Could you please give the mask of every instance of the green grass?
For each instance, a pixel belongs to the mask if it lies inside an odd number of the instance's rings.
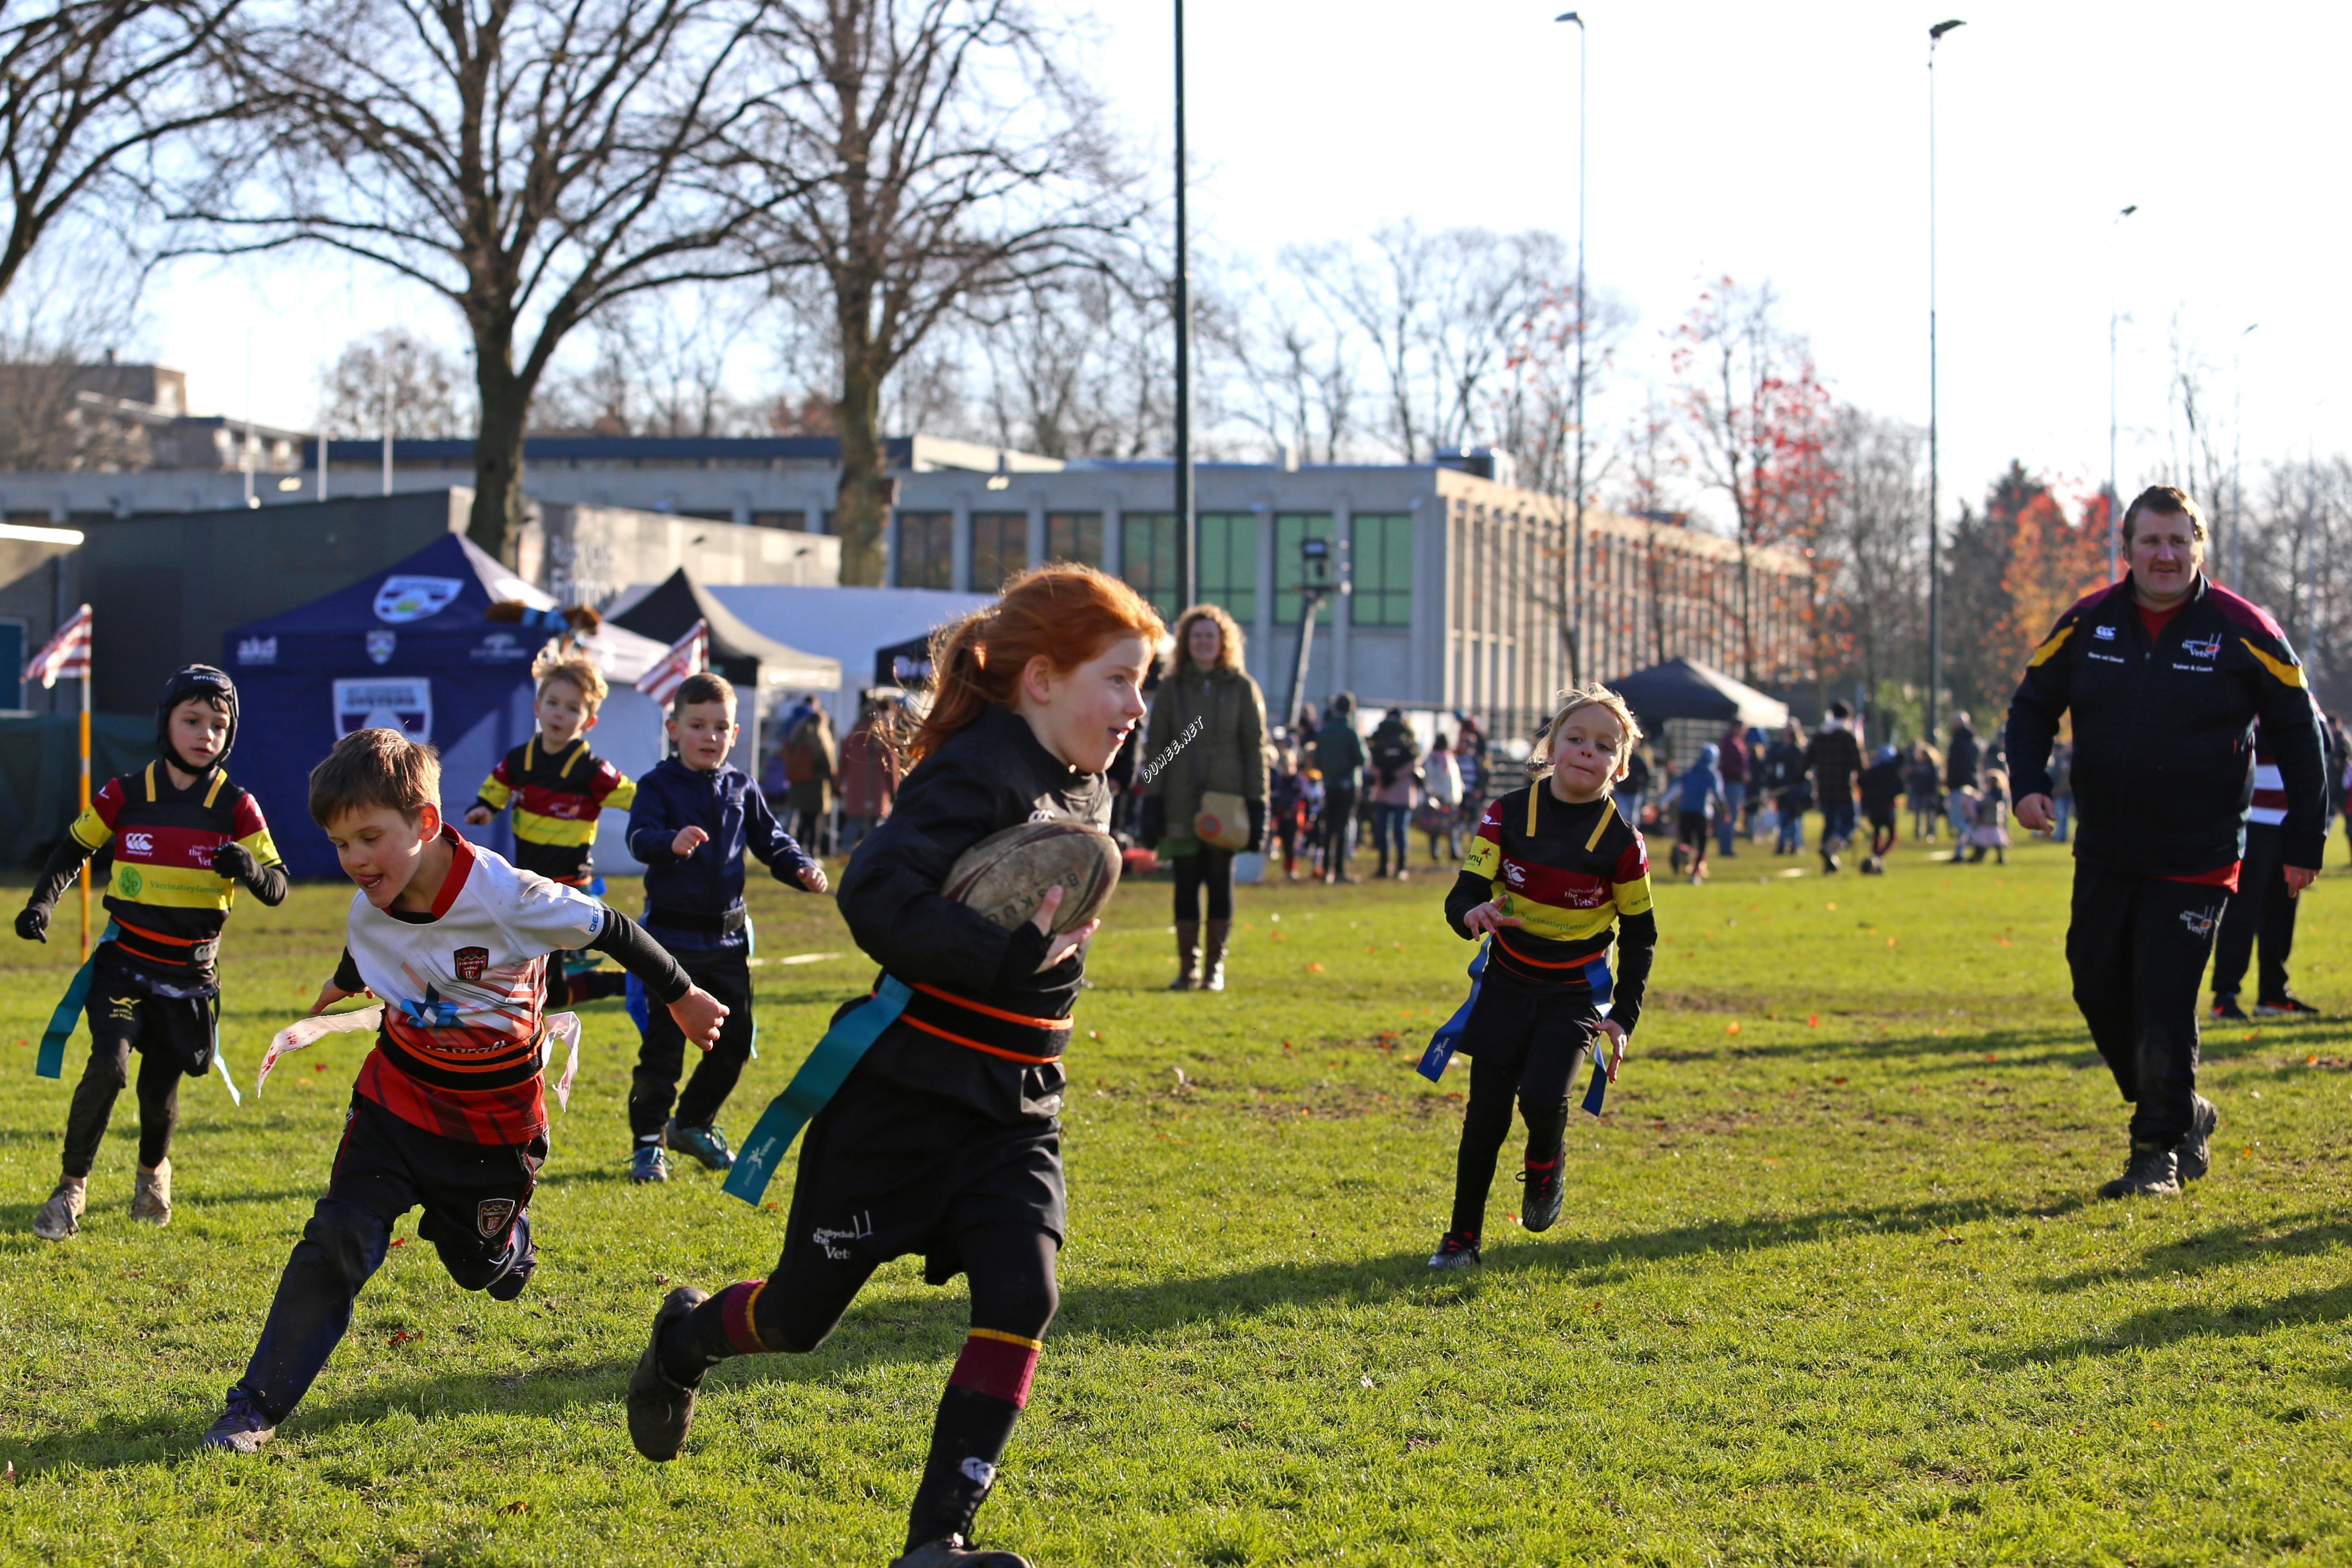
[[[2120,1164],[2122,1107],[2066,997],[2064,851],[2033,842],[2005,869],[1934,865],[1906,846],[1888,878],[1822,880],[1753,847],[1705,888],[1664,885],[1654,1002],[1605,1120],[1571,1126],[1570,1209],[1545,1237],[1517,1230],[1508,1149],[1483,1272],[1435,1279],[1423,1266],[1448,1207],[1462,1077],[1431,1087],[1411,1071],[1426,1032],[1459,1001],[1467,953],[1437,915],[1447,873],[1397,886],[1244,890],[1230,992],[1171,998],[1165,883],[1130,886],[1098,942],[1071,1055],[1065,1302],[983,1533],[1049,1564],[2352,1562],[2352,1219],[2345,1176],[2352,1028],[2333,1022],[2209,1033],[2205,1083],[2224,1116],[2213,1175],[2174,1203],[2090,1201]],[[747,1210],[698,1174],[646,1191],[621,1179],[632,1034],[614,1003],[590,1009],[589,1049],[534,1207],[543,1264],[518,1305],[458,1292],[424,1245],[400,1247],[361,1301],[352,1335],[265,1458],[226,1459],[194,1447],[250,1350],[284,1257],[322,1186],[360,1045],[339,1038],[282,1065],[265,1094],[232,1110],[217,1080],[184,1084],[175,1223],[159,1234],[127,1219],[136,1114],[127,1093],[98,1166],[83,1234],[49,1247],[27,1228],[52,1180],[69,1085],[32,1078],[29,1048],[69,967],[67,952],[0,947],[0,1456],[11,1464],[0,1555],[16,1562],[881,1563],[894,1552],[938,1392],[962,1334],[962,1291],[923,1287],[911,1260],[887,1269],[816,1354],[734,1361],[714,1375],[684,1458],[656,1468],[630,1450],[619,1396],[663,1288],[760,1275],[778,1252],[781,1212]],[[764,1046],[727,1119],[744,1130],[839,999],[867,979],[828,903],[759,885]],[[279,912],[240,907],[228,936],[226,1050],[247,1082],[268,1034],[304,1005],[337,951],[343,894],[305,887]],[[2306,908],[2295,972],[2306,995],[2352,1009],[2351,880],[2336,872]]]

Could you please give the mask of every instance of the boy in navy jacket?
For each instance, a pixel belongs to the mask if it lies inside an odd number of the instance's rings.
[[[646,866],[644,925],[680,961],[692,980],[730,1009],[722,1030],[679,1093],[685,1040],[676,1023],[659,1009],[649,1009],[628,1104],[633,1134],[630,1178],[640,1183],[667,1180],[666,1146],[684,1150],[710,1170],[726,1171],[734,1159],[714,1118],[740,1077],[753,1040],[749,927],[743,900],[746,848],[783,883],[818,894],[828,890],[824,873],[774,818],[751,778],[725,760],[737,737],[735,690],[723,677],[704,672],[687,678],[677,690],[666,727],[678,752],[641,779],[627,824],[629,851]]]

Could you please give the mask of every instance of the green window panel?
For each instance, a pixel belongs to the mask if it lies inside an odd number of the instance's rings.
[[[1203,513],[1196,515],[1199,563],[1198,578],[1199,600],[1222,606],[1245,628],[1255,622],[1256,613],[1257,515],[1246,513]]]
[[[1329,514],[1283,513],[1276,515],[1275,561],[1275,619],[1279,624],[1297,625],[1301,618],[1301,588],[1305,581],[1305,568],[1299,552],[1302,542],[1307,538],[1334,539],[1333,519]],[[1328,625],[1333,600],[1327,597],[1318,610],[1317,625]],[[1340,563],[1335,559],[1331,565],[1335,577]]]
[[[896,576],[898,586],[945,590],[953,588],[953,513],[901,511],[898,518]]]
[[[1028,517],[1026,513],[986,512],[972,515],[971,589],[977,592],[997,592],[1011,577],[1028,569]]]
[[[1122,577],[1166,619],[1172,620],[1178,608],[1175,602],[1175,549],[1176,518],[1170,513],[1125,512],[1121,516]]]
[[[1103,520],[1100,513],[1048,513],[1046,555],[1048,560],[1068,562],[1099,568],[1103,561]]]
[[[1349,614],[1351,624],[1362,626],[1408,626],[1412,622],[1412,517],[1406,513],[1362,513],[1352,517],[1350,560],[1352,589]]]

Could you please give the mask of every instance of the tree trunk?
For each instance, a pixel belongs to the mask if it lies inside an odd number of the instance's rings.
[[[891,496],[882,440],[878,431],[880,377],[868,352],[853,349],[845,353],[843,392],[836,413],[841,457],[835,528],[842,539],[840,580],[844,585],[870,586],[882,584],[886,557],[883,538]]]
[[[486,340],[478,335],[476,349],[477,377],[480,408],[475,447],[476,491],[466,533],[479,548],[512,569],[518,568],[521,530],[525,519],[522,481],[524,439],[532,388],[511,370],[511,340]]]

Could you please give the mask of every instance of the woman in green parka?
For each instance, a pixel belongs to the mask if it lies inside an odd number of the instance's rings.
[[[1263,694],[1243,667],[1243,635],[1233,617],[1221,607],[1201,603],[1184,611],[1174,627],[1171,665],[1154,695],[1144,747],[1144,839],[1172,864],[1175,877],[1175,915],[1180,971],[1171,989],[1223,989],[1223,960],[1232,923],[1234,851],[1202,841],[1196,825],[1203,795],[1213,791],[1239,797],[1246,803],[1248,852],[1263,849],[1268,771]],[[1206,963],[1202,963],[1201,894],[1207,885]]]

